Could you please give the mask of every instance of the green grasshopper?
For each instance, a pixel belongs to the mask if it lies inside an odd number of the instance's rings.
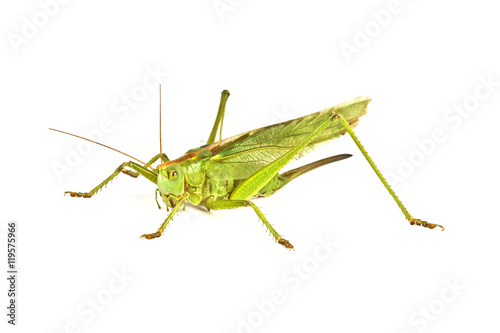
[[[89,198],[93,196],[121,172],[135,178],[141,175],[158,186],[155,195],[156,199],[159,191],[164,204],[173,209],[155,233],[141,235],[141,238],[152,239],[160,237],[169,223],[182,205],[188,201],[194,205],[203,205],[208,211],[244,207],[251,207],[278,243],[289,249],[293,249],[292,244],[278,233],[251,199],[257,197],[266,197],[275,193],[295,178],[314,169],[352,156],[347,154],[332,156],[280,174],[280,170],[289,163],[300,158],[319,146],[348,133],[399,207],[411,225],[417,225],[432,229],[439,227],[444,230],[441,225],[429,223],[412,217],[382,175],[352,130],[358,123],[360,117],[365,114],[370,99],[365,96],[356,98],[330,108],[305,116],[277,124],[260,128],[221,140],[222,128],[227,100],[230,94],[227,90],[222,91],[218,113],[206,144],[188,151],[178,159],[169,160],[166,154],[162,154],[161,141],[161,86],[160,89],[160,152],[146,163],[115,149],[94,141],[68,133],[56,130],[112,149],[138,161],[140,165],[132,161],[123,163],[105,180],[89,192],[76,192],[68,191],[71,197]],[[160,163],[155,169],[151,166],[160,159]],[[220,141],[214,142],[219,129]]]

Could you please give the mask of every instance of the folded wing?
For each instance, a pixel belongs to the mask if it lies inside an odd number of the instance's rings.
[[[205,163],[207,176],[214,180],[239,179],[245,179],[278,158],[285,154],[303,140],[315,129],[333,112],[341,114],[351,127],[356,126],[360,117],[366,113],[367,106],[370,100],[367,96],[356,98],[335,106],[309,115],[273,125],[264,127],[234,136],[207,146],[212,151],[213,157]],[[347,133],[340,121],[333,121],[330,125],[296,155],[292,160],[296,160],[322,145]]]

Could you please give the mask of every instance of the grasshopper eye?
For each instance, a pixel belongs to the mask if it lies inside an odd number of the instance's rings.
[[[166,167],[161,168],[157,180],[157,184],[159,189],[162,194],[180,196],[184,191],[184,174],[182,169],[180,165],[172,163]]]
[[[178,174],[177,170],[173,170],[171,171],[170,171],[169,175],[169,179],[173,181],[174,181],[178,178]]]

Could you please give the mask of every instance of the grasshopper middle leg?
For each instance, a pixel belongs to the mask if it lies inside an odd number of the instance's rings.
[[[248,200],[218,200],[209,204],[208,207],[210,210],[214,210],[229,209],[241,207],[252,207],[255,212],[277,242],[282,245],[289,249],[293,249],[293,245],[287,240],[283,238],[276,231],[272,226],[267,220],[264,215],[260,210],[255,204]]]

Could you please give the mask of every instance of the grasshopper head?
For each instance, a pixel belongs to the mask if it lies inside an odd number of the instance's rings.
[[[158,171],[157,185],[162,197],[165,196],[169,199],[165,203],[171,207],[175,206],[177,200],[184,192],[184,173],[180,165],[176,163],[170,163],[159,166]]]

